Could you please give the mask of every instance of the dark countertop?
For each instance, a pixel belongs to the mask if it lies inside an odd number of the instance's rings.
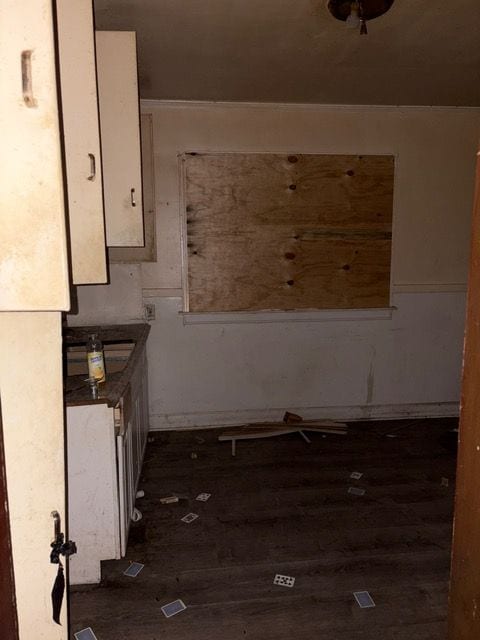
[[[133,341],[135,345],[125,367],[122,371],[109,374],[107,365],[106,382],[99,385],[99,397],[96,401],[92,399],[88,383],[84,382],[86,375],[64,376],[64,394],[66,406],[74,406],[92,404],[106,404],[110,407],[115,407],[124,393],[133,372],[143,352],[151,326],[147,324],[125,324],[123,325],[108,325],[69,327],[65,327],[63,331],[63,348],[85,344],[92,333],[97,334],[103,344]]]

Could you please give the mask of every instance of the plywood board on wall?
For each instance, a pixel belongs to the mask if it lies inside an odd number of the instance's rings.
[[[389,305],[391,238],[394,174],[394,157],[385,155],[332,155],[213,153],[184,155],[186,235],[188,263],[188,310],[194,312],[383,307]]]

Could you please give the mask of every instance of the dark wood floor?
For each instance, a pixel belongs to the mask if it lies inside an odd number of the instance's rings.
[[[452,419],[352,424],[346,437],[311,434],[312,443],[308,445],[297,435],[237,443],[237,458],[231,458],[229,443],[217,443],[218,430],[156,434],[147,449],[141,486],[146,496],[137,502],[144,519],[133,526],[126,559],[103,563],[103,583],[97,588],[71,593],[71,633],[91,625],[99,640],[238,640],[304,640],[314,638],[329,640],[443,640],[445,636],[455,465],[454,437],[447,432],[457,425]],[[159,607],[178,598],[185,602],[187,610],[166,620]],[[351,593],[368,589],[377,607],[360,610]],[[146,564],[137,579],[121,575],[131,560]],[[172,492],[188,495],[190,499],[163,507],[158,499]],[[276,573],[296,577],[293,589],[272,585]],[[179,519],[191,510],[201,516],[189,525]],[[346,493],[349,485],[367,489],[363,497]],[[206,504],[194,500],[200,491],[213,494]],[[356,482],[348,477],[353,470],[365,474]],[[449,479],[449,487],[441,486],[442,476]]]

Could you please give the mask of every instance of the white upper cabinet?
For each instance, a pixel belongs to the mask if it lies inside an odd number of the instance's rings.
[[[60,143],[52,7],[51,0],[3,0],[0,4],[0,127],[2,134],[0,154],[0,311],[69,310],[69,280],[61,149]]]
[[[60,80],[67,186],[72,275],[73,284],[107,283],[107,270],[102,183],[102,174],[95,59],[95,49],[92,0],[57,0],[57,22],[60,68]]]
[[[144,246],[143,223],[141,167],[136,45],[136,37],[134,32],[96,31],[97,70],[104,190],[105,212],[107,246]]]

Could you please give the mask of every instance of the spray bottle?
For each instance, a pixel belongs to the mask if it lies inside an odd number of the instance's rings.
[[[105,369],[103,349],[102,343],[96,334],[91,334],[87,342],[87,354],[88,364],[89,378],[94,378],[99,383],[105,382]]]

